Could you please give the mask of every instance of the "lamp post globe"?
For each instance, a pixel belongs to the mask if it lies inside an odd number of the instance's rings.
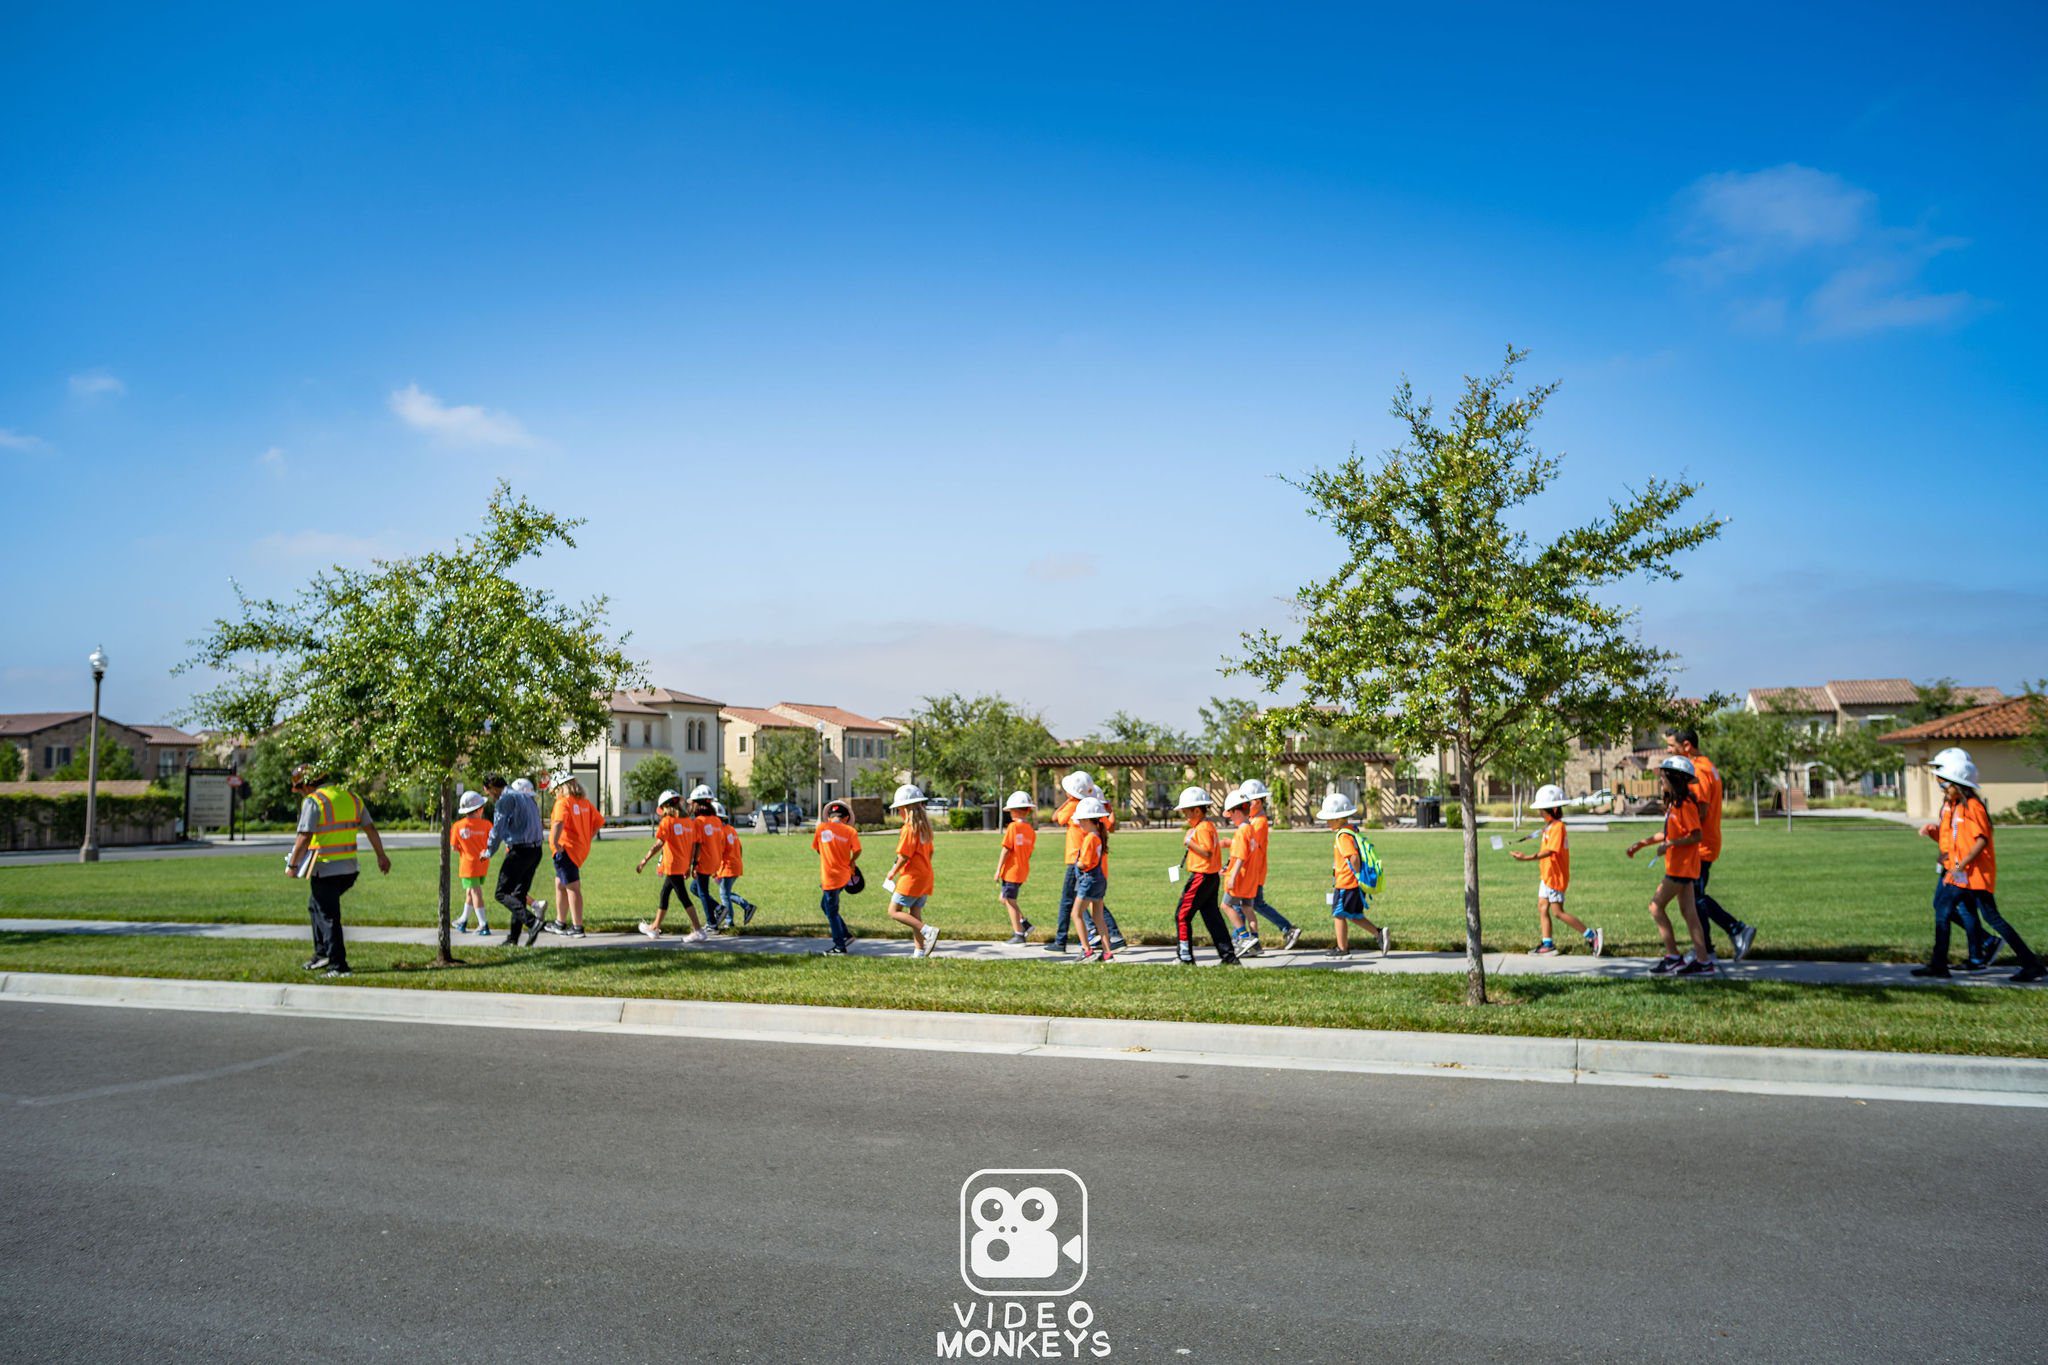
[[[87,805],[84,840],[79,854],[81,862],[95,862],[99,860],[97,837],[96,797],[99,721],[102,683],[109,661],[102,647],[96,647],[88,659],[93,678],[93,702],[89,732]]]

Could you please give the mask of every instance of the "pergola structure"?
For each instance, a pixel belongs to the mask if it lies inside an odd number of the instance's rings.
[[[1120,815],[1140,821],[1171,821],[1179,789],[1192,784],[1206,787],[1219,803],[1238,781],[1263,774],[1274,791],[1273,818],[1282,824],[1310,822],[1327,791],[1343,791],[1369,815],[1389,822],[1412,807],[1413,797],[1396,796],[1397,757],[1389,753],[1341,750],[1285,751],[1262,761],[1192,752],[1126,753],[1071,752],[1034,759],[1036,798],[1057,804],[1059,778],[1076,769],[1092,773]]]

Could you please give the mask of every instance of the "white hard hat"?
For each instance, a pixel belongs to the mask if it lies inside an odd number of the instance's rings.
[[[925,803],[928,797],[914,784],[903,784],[897,788],[889,809],[894,810]]]
[[[1538,788],[1530,804],[1532,809],[1542,810],[1560,808],[1567,804],[1567,797],[1562,787],[1556,784],[1547,784]]]
[[[1237,789],[1248,798],[1254,800],[1266,800],[1271,798],[1271,792],[1261,780],[1254,778],[1242,780]]]
[[[693,802],[700,801],[715,801],[715,794],[709,786],[704,784],[699,784],[692,789],[688,799]]]
[[[727,809],[721,801],[714,800],[712,803],[714,813],[719,819],[724,820],[728,818]]]
[[[1967,757],[1951,757],[1955,750],[1936,757],[1931,769],[1938,779],[1952,784],[1965,786],[1974,791],[1979,788],[1979,776],[1977,766]]]
[[[1657,765],[1660,770],[1678,772],[1690,780],[1696,776],[1696,767],[1689,758],[1676,755],[1666,755]]]
[[[1342,819],[1348,819],[1358,814],[1358,807],[1348,796],[1341,792],[1331,792],[1326,795],[1318,812],[1317,819],[1323,821]]]
[[[680,794],[673,789],[664,789],[660,794],[656,802],[657,807],[663,806],[680,799]]]
[[[510,785],[512,790],[526,794],[532,795],[536,793],[535,785],[530,778],[522,776],[513,780]]]
[[[482,793],[472,790],[462,792],[457,809],[458,814],[465,815],[481,808],[488,803]]]
[[[1092,794],[1094,784],[1089,773],[1078,770],[1067,775],[1061,782],[1062,789],[1068,796],[1082,800]]]
[[[1181,792],[1175,808],[1179,810],[1212,806],[1216,803],[1205,788],[1198,786],[1189,786]]]
[[[1004,810],[1034,809],[1036,804],[1029,794],[1020,790],[1012,793],[1004,803]]]
[[[1973,757],[1967,750],[1960,747],[1949,747],[1935,754],[1931,761],[1931,765],[1938,766],[1946,762],[1973,762]]]
[[[1224,811],[1236,809],[1241,807],[1248,806],[1253,798],[1240,787],[1229,792],[1222,803]]]
[[[1110,814],[1108,806],[1099,797],[1088,797],[1081,800],[1072,818],[1078,820],[1107,818]]]

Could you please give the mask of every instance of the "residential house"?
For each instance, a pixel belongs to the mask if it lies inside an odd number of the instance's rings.
[[[144,777],[167,786],[178,786],[186,769],[194,765],[201,746],[200,738],[173,726],[159,725],[139,725],[132,727],[144,736],[147,746],[146,760],[141,769]]]
[[[727,706],[720,710],[723,761],[726,771],[734,782],[745,788],[753,805],[770,804],[783,800],[787,794],[780,792],[763,793],[754,789],[753,776],[754,758],[764,733],[785,733],[808,737],[817,744],[815,723],[800,721],[765,708]],[[794,793],[799,806],[814,803],[816,790]]]
[[[721,769],[720,702],[664,687],[615,692],[610,700],[610,722],[603,737],[568,760],[568,770],[582,780],[593,799],[610,815],[650,815],[654,802],[629,796],[624,781],[636,766],[657,754],[672,759],[679,774],[678,788],[686,793],[699,784],[718,790]]]
[[[817,801],[852,795],[855,779],[868,770],[885,770],[893,774],[899,766],[891,757],[899,735],[895,725],[825,704],[780,702],[767,709],[787,719],[808,726],[822,736],[822,771]]]
[[[1900,716],[1917,703],[1920,694],[1910,680],[1903,678],[1828,681],[1823,685],[1749,689],[1744,707],[1751,712],[1770,711],[1784,716],[1817,736],[1872,726],[1882,731],[1896,727]],[[1800,789],[1809,799],[1836,796],[1839,784],[1827,778],[1815,763],[1796,764],[1792,772]],[[1994,686],[1957,687],[1956,696],[1974,706],[2004,701],[2004,693]],[[1898,795],[1897,777],[1865,775],[1858,784],[1858,795]]]
[[[89,749],[92,718],[90,711],[0,714],[0,742],[14,746],[22,756],[21,775],[24,780],[48,780],[52,773]],[[134,727],[115,721],[103,714],[99,719],[100,733],[132,753],[138,773],[146,780],[155,776],[155,759],[147,729],[168,727]],[[185,737],[195,748],[198,741]]]
[[[1914,820],[1933,820],[1943,800],[1930,766],[1934,754],[1949,747],[1965,747],[1978,767],[1984,804],[1994,814],[2015,808],[2021,800],[2048,797],[2048,773],[2027,751],[2027,739],[2033,728],[2033,701],[2023,697],[1999,701],[1894,731],[1881,737],[1881,742],[1901,748],[1905,763],[1903,784],[1907,813]]]

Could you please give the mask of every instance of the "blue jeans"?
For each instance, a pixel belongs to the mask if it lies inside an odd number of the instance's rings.
[[[1052,940],[1055,945],[1063,948],[1068,941],[1073,907],[1076,897],[1078,871],[1077,864],[1066,864],[1060,897],[1056,928]],[[1123,936],[1112,913],[1104,905],[1103,910],[1113,940],[1121,940]],[[1092,921],[1084,920],[1082,925],[1084,944],[1091,946],[1095,944]]]
[[[1931,961],[1937,965],[1946,965],[1951,921],[1963,921],[1967,932],[1973,921],[1981,921],[1980,932],[1994,932],[2001,936],[2024,967],[2033,968],[2041,965],[2041,960],[2002,916],[1991,893],[1955,887],[1945,879],[1937,892],[1934,947]],[[1978,947],[1971,948],[1972,959],[1981,961]],[[1950,904],[1944,907],[1942,893],[1947,891]]]
[[[1256,932],[1256,915],[1262,914],[1284,933],[1293,930],[1295,926],[1265,901],[1263,884],[1255,892],[1247,919],[1247,928]]]
[[[844,948],[850,940],[851,936],[841,916],[839,908],[841,889],[836,888],[822,891],[820,907],[827,919],[834,946]]]
[[[697,873],[692,875],[692,885],[699,900],[704,906],[708,915],[715,920],[722,917],[717,899],[711,892],[711,878],[708,874]]]
[[[752,903],[737,893],[735,889],[736,877],[721,877],[719,881],[725,912],[729,916],[735,906],[750,909],[754,908]]]
[[[1932,902],[1935,918],[1934,947],[1930,958],[1934,962],[1941,965],[1947,964],[1952,925],[1961,925],[1966,937],[1966,953],[1969,961],[1982,961],[1986,933],[1973,902],[1967,899],[1964,889],[1953,886],[1943,874],[1938,876]]]
[[[1712,944],[1711,931],[1716,925],[1728,935],[1732,948],[1737,931],[1743,927],[1742,922],[1727,911],[1706,891],[1714,863],[1703,859],[1695,888],[1696,907],[1701,917],[1703,935],[1711,949]]]

